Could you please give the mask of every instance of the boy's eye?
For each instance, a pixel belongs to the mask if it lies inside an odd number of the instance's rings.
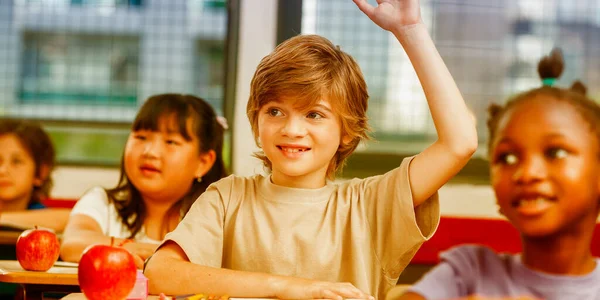
[[[280,110],[276,108],[271,108],[267,110],[267,113],[271,116],[280,116],[282,114]]]
[[[513,153],[502,153],[504,154],[500,154],[497,159],[498,162],[507,165],[515,165],[518,161],[518,157]]]
[[[311,112],[307,114],[307,117],[311,119],[320,119],[325,117],[321,114],[317,112]]]
[[[134,137],[135,139],[143,141],[146,140],[146,136],[141,134],[135,134]]]
[[[547,150],[546,150],[545,154],[548,158],[555,159],[560,159],[564,158],[568,155],[568,151],[564,149],[558,147],[554,147]]]

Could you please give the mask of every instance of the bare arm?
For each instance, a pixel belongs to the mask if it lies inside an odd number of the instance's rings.
[[[378,7],[373,7],[364,0],[354,0],[358,7],[375,23],[394,34],[405,50],[414,68],[424,90],[436,129],[438,138],[434,143],[416,156],[412,161],[409,170],[410,183],[413,194],[414,206],[418,206],[432,195],[463,168],[477,148],[478,142],[474,119],[467,108],[460,92],[437,50],[426,28],[421,19],[418,0],[386,0],[378,1]]]
[[[4,212],[0,215],[0,222],[25,228],[32,228],[36,226],[48,228],[52,229],[57,232],[62,232],[66,226],[70,213],[70,209],[60,208],[46,208],[48,209],[30,210],[26,211]]]
[[[111,237],[104,235],[100,226],[93,218],[82,214],[75,214],[70,218],[63,235],[60,254],[63,260],[73,262],[79,262],[81,256],[84,250],[91,245],[98,244],[111,245]],[[158,245],[143,243],[131,242],[129,243],[124,243],[123,247],[133,254],[137,267],[142,269],[144,260],[153,253]],[[123,242],[123,239],[115,239],[114,242],[117,245]]]
[[[176,295],[195,293],[201,293],[217,295],[228,295],[234,297],[261,298],[301,299],[341,299],[345,298],[374,299],[348,283],[336,283],[322,282],[305,279],[226,269],[209,267],[191,263],[181,248],[175,242],[168,242],[152,256],[146,267],[145,274],[149,279],[150,287],[150,293],[155,294],[162,293]]]

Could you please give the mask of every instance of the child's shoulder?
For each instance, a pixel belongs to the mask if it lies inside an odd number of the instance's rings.
[[[97,186],[89,189],[81,196],[74,206],[71,212],[71,215],[93,211],[106,211],[110,209],[110,207],[114,208],[113,204],[109,199],[107,192],[104,188]]]
[[[257,182],[265,178],[263,177],[265,176],[259,174],[250,176],[242,176],[231,174],[230,176],[224,177],[213,183],[213,185],[221,186],[245,184]]]
[[[513,259],[514,255],[510,254],[499,254],[489,247],[481,245],[472,245],[463,245],[452,248],[440,254],[440,260],[453,264],[468,265],[475,266],[485,264],[487,265],[492,264],[500,264],[504,265]]]
[[[391,181],[399,181],[400,184],[409,184],[409,172],[408,168],[414,156],[403,158],[399,165],[382,174],[376,174],[362,178],[345,178],[337,179],[332,183],[340,189],[351,189],[355,188],[362,189],[371,186],[378,186],[378,184],[383,183],[382,190],[388,190],[387,184]]]
[[[463,245],[455,246],[441,253],[440,257],[442,258],[447,257],[456,256],[489,257],[496,257],[501,256],[491,248],[483,245],[471,244],[465,244]]]
[[[266,178],[262,175],[242,176],[234,175],[230,175],[211,184],[210,188],[215,189],[219,191],[231,190],[232,191],[242,191],[246,189],[255,187],[263,180]]]
[[[106,191],[107,190],[102,187],[98,186],[94,186],[86,191],[81,197],[80,200],[93,198],[95,199],[99,199],[104,201],[108,201],[108,195]]]

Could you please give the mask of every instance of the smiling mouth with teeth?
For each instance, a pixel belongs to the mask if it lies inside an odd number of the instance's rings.
[[[308,151],[312,148],[292,148],[277,146],[279,149],[285,152],[292,153],[303,152]]]
[[[514,207],[533,206],[539,206],[550,203],[553,203],[554,201],[546,197],[535,197],[537,198],[521,199],[517,200],[512,203],[513,208]]]

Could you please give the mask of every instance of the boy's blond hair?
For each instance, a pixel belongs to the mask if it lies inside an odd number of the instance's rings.
[[[332,109],[339,119],[341,124],[341,136],[340,145],[327,170],[327,177],[333,180],[337,171],[341,170],[346,160],[354,151],[361,141],[369,138],[369,128],[367,115],[368,95],[365,81],[359,67],[352,57],[341,50],[325,38],[317,35],[300,35],[287,40],[279,45],[272,53],[263,58],[258,66],[251,83],[250,97],[247,106],[247,115],[251,124],[256,143],[260,146],[258,139],[258,114],[261,108],[269,102],[284,97],[291,97],[303,102],[298,104],[301,109],[309,108],[325,98],[331,103]],[[272,164],[261,150],[254,155],[264,161],[264,166],[271,170]]]

